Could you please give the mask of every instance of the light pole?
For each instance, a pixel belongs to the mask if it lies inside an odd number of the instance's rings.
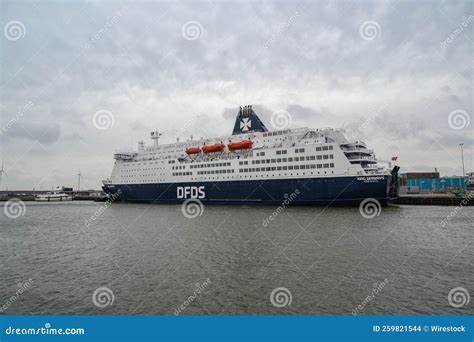
[[[460,143],[461,151],[462,167],[462,175],[463,189],[464,193],[466,191],[465,184],[465,169],[464,162],[463,151],[463,147],[464,143]]]

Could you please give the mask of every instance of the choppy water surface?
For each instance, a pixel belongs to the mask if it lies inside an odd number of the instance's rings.
[[[440,222],[453,211],[453,207],[428,207],[410,206],[383,208],[380,216],[370,219],[362,217],[357,208],[287,208],[277,214],[273,221],[264,221],[275,212],[275,207],[206,206],[201,216],[191,219],[182,215],[181,206],[116,204],[105,207],[103,203],[72,202],[55,204],[26,203],[25,215],[12,219],[0,212],[0,305],[7,304],[6,314],[326,314],[474,314],[473,303],[457,308],[448,304],[448,294],[453,288],[462,287],[474,295],[473,207],[465,207],[455,213],[445,225]],[[97,305],[108,305],[102,308],[93,303],[93,292],[102,287],[110,288],[95,297]],[[24,287],[28,287],[18,295],[19,286]]]

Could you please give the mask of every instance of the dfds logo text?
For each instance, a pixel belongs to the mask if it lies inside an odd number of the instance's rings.
[[[185,187],[177,187],[177,198],[180,199],[194,198],[198,199],[205,198],[205,187],[203,186],[196,187],[194,186],[187,186]]]

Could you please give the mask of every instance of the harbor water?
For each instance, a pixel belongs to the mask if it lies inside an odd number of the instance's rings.
[[[199,212],[185,215],[180,205],[148,205],[83,202],[45,203],[25,202],[16,215],[6,215],[3,207],[0,216],[0,314],[155,314],[159,315],[226,314],[286,314],[359,315],[390,314],[417,315],[474,314],[472,301],[460,306],[452,303],[449,294],[453,289],[462,288],[473,294],[474,287],[473,207],[411,206],[385,207],[373,217],[364,217],[357,208],[330,208],[243,206],[208,206],[194,208]]]

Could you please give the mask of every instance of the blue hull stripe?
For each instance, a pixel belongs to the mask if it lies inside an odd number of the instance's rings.
[[[213,182],[160,183],[148,184],[120,184],[104,186],[104,190],[111,194],[120,194],[120,198],[124,201],[131,202],[158,203],[181,203],[188,198],[199,198],[203,203],[242,204],[280,204],[291,195],[291,204],[304,205],[349,204],[358,203],[367,198],[374,198],[385,204],[395,199],[395,195],[390,192],[390,184],[392,176],[385,176],[374,177],[343,177],[321,178],[282,179],[264,180],[248,180]]]

